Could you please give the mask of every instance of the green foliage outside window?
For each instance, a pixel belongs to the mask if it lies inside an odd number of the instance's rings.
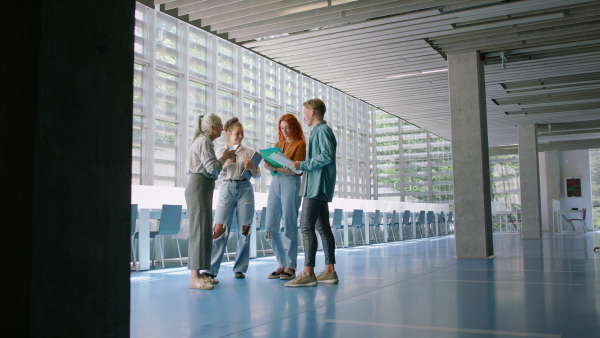
[[[590,164],[591,178],[592,192],[593,216],[593,225],[596,230],[600,229],[600,149],[590,150]]]

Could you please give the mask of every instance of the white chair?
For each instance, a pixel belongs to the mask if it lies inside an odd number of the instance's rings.
[[[582,227],[582,232],[585,234],[587,232],[587,228],[585,220],[586,218],[586,208],[583,208],[582,217],[581,219],[576,218],[568,219],[566,220],[573,231],[574,232],[575,232],[575,228],[573,224],[573,221],[579,221]]]

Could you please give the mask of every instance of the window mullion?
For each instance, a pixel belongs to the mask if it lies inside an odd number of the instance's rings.
[[[426,132],[427,144],[427,164],[428,172],[428,202],[432,202],[433,200],[432,178],[432,174],[431,169],[432,169],[431,160],[431,136],[429,132]]]
[[[341,142],[338,141],[338,148],[341,143],[343,151],[342,152],[342,163],[346,164],[347,162],[346,142],[347,136],[347,128],[346,105],[346,101],[349,97],[347,95],[343,95],[343,99],[341,101],[341,107],[342,125],[343,129],[341,134]],[[341,180],[340,181],[344,183],[339,191],[342,198],[348,198],[348,183],[346,165],[344,165],[344,170],[342,170]]]
[[[146,138],[143,143],[143,147],[145,156],[142,160],[142,171],[144,174],[141,181],[143,185],[154,185],[154,162],[155,122],[155,104],[156,78],[156,30],[157,12],[148,8],[147,12],[152,14],[146,15],[149,19],[147,33],[148,31],[148,50],[149,60],[147,89],[146,104],[146,117],[145,122]]]
[[[376,119],[377,111],[374,106],[370,108],[371,126],[371,149],[372,169],[370,163],[368,167],[372,170],[371,175],[371,179],[368,188],[368,194],[366,197],[369,199],[378,199],[378,182],[377,175],[378,171],[377,164],[377,144],[376,123]]]
[[[219,88],[218,79],[218,41],[217,37],[213,35],[208,35],[207,40],[211,41],[210,46],[212,48],[211,52],[212,56],[210,60],[211,64],[210,62],[213,89],[211,92],[210,103],[210,108],[215,114],[218,110],[218,92]]]
[[[352,190],[352,198],[358,198],[358,175],[360,158],[358,150],[358,145],[359,133],[358,122],[359,102],[357,99],[354,103],[355,110],[352,119],[354,120],[354,124],[356,128],[353,140],[349,140],[354,143],[353,162],[352,160],[353,165],[353,169],[350,173],[351,177],[349,181],[351,181],[350,185]]]
[[[259,84],[260,90],[259,113],[259,122],[258,124],[262,130],[266,130],[266,101],[265,99],[266,95],[265,72],[265,60],[262,56],[258,59],[259,69]],[[262,149],[266,148],[266,137],[265,133],[258,133],[259,138],[258,142],[261,146]],[[261,187],[260,191],[267,191],[266,186],[266,180],[261,180]]]
[[[286,109],[285,98],[285,85],[286,79],[285,72],[285,68],[282,67],[278,65],[276,66],[279,70],[279,102],[282,115],[287,113]]]
[[[400,171],[399,169],[400,177],[401,201],[406,201],[405,190],[405,185],[404,152],[404,146],[403,148],[404,137],[402,127],[403,123],[400,119],[398,122],[398,130],[399,152],[399,159]]]
[[[179,137],[177,142],[178,146],[176,169],[176,186],[186,186],[187,182],[187,176],[185,173],[185,161],[188,149],[187,145],[187,141],[189,138],[189,127],[188,129],[189,112],[189,60],[188,56],[189,52],[189,25],[182,22],[180,22],[181,31],[182,33],[180,47],[180,63],[182,67],[183,73],[181,84],[181,98],[177,99],[181,102],[181,111],[179,123]]]
[[[242,48],[236,46],[234,52],[237,56],[236,63],[237,63],[236,67],[235,67],[238,73],[237,80],[234,86],[237,91],[236,96],[237,94],[237,107],[233,109],[239,113],[234,113],[234,116],[238,115],[237,116],[241,123],[245,126],[245,121],[243,111],[243,103],[244,97],[243,93],[244,91],[243,87],[244,75],[243,52]]]

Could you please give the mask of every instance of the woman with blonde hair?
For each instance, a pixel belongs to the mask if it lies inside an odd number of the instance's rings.
[[[226,249],[234,212],[236,212],[239,228],[237,234],[238,240],[235,261],[233,268],[236,279],[246,278],[244,274],[247,270],[249,264],[250,230],[254,215],[254,191],[249,179],[241,175],[245,170],[249,171],[252,178],[260,178],[260,170],[254,166],[252,159],[255,151],[241,144],[244,137],[244,129],[238,118],[234,117],[226,122],[224,127],[227,137],[227,145],[217,150],[217,156],[226,152],[230,149],[235,148],[236,156],[225,161],[222,172],[219,176],[219,196],[214,219],[213,247],[211,257],[211,266],[201,273],[209,279],[213,285],[219,283],[215,279],[220,269],[221,262]]]
[[[211,260],[212,238],[212,204],[215,182],[226,161],[235,155],[235,151],[224,151],[218,159],[215,155],[213,141],[222,135],[223,128],[221,118],[211,113],[204,115],[198,115],[195,120],[195,129],[193,141],[189,149],[185,163],[188,180],[185,192],[185,196],[189,218],[190,236],[188,251],[188,267],[191,271],[190,288],[199,289],[214,289],[210,279],[200,274],[200,270],[209,268]]]
[[[267,239],[270,243],[279,264],[278,268],[268,275],[268,279],[280,279],[284,280],[296,278],[295,272],[297,264],[298,244],[298,213],[301,201],[299,194],[301,180],[299,175],[286,168],[274,168],[265,161],[265,168],[271,172],[273,176],[268,197],[266,219]],[[280,148],[286,157],[294,161],[304,161],[306,156],[306,144],[301,124],[293,114],[285,114],[280,117],[278,124],[278,142],[274,145]],[[286,252],[284,248],[280,232],[280,222],[283,217],[284,223],[284,234],[289,244]]]

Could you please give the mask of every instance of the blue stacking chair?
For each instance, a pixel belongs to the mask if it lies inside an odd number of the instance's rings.
[[[179,235],[180,230],[182,209],[182,205],[163,205],[162,208],[160,217],[158,220],[158,230],[155,232],[151,232],[150,237],[152,238],[156,238],[161,253],[162,265],[164,269],[164,262],[165,258],[164,253],[164,236]],[[175,237],[177,245],[180,263],[183,267],[180,247],[178,237],[176,236]]]
[[[415,222],[416,224],[417,229],[419,233],[420,238],[423,238],[424,236],[424,228],[426,219],[425,218],[425,211],[421,210],[423,211],[420,211],[418,216]]]
[[[298,212],[297,225],[298,223],[298,241],[300,242],[302,249],[302,251],[304,251],[303,238],[303,236],[301,230],[301,212],[302,211]]]
[[[405,210],[403,214],[402,227],[402,233],[404,236],[404,238],[411,238],[415,237],[413,233],[412,232],[412,228],[411,211],[409,210]]]
[[[158,231],[150,231],[150,238],[153,239],[154,245],[154,258],[156,255],[156,248],[158,245],[161,255],[161,261],[163,268],[165,267],[164,262],[165,258],[164,253],[164,236],[173,235],[177,235],[180,231],[182,209],[182,205],[162,205],[161,213],[158,219]],[[179,255],[180,265],[183,266],[179,242],[176,236],[176,241]],[[140,232],[136,232],[134,236],[136,240]],[[153,266],[154,264],[154,260],[153,258]]]
[[[344,229],[344,225],[342,224],[343,218],[343,210],[341,209],[334,209],[332,223],[331,227],[333,231],[335,243],[336,243],[336,249],[337,247],[337,241],[335,238],[335,234],[338,233],[338,237],[340,237],[340,232]],[[340,238],[341,240],[342,245],[341,245],[343,248],[343,238]]]
[[[357,228],[359,230],[358,231],[361,235],[363,246],[364,244],[364,237],[361,232],[360,229],[362,229],[363,225],[363,214],[364,214],[363,210],[354,209],[353,212],[351,220],[351,224],[349,224],[349,228],[351,227],[355,229],[355,233]],[[356,247],[356,243],[355,238],[356,236],[353,232],[353,242]]]
[[[435,218],[435,214],[434,211],[429,211],[427,212],[426,221],[427,225],[429,234],[429,236],[434,236],[435,231],[434,233],[435,226],[437,226]]]
[[[394,211],[393,209],[392,215],[388,216],[388,229],[390,229],[392,234],[393,239],[394,241],[398,240],[396,238],[395,232],[396,226],[399,226],[399,216],[395,209]]]
[[[266,256],[265,250],[263,242],[265,240],[261,234],[262,231],[262,233],[266,233],[266,207],[263,207],[262,210],[256,211],[255,214],[255,218],[256,224],[259,226],[256,226],[257,231],[257,235],[259,239],[263,253],[263,256]]]
[[[138,216],[138,204],[132,204],[131,207],[131,232],[130,236],[131,242],[131,247],[133,258],[133,264],[136,270],[138,272],[138,268],[136,254],[136,247],[134,241],[135,241],[136,227],[136,223]]]
[[[448,216],[448,218],[446,222],[448,226],[448,232],[450,232],[450,228],[453,234],[454,232],[454,224],[453,215],[453,211],[449,211]]]
[[[379,226],[382,225],[382,217],[381,212],[380,210],[376,210],[373,216],[370,217],[370,219],[369,226],[373,229],[372,231],[374,235],[375,240],[378,244],[380,242],[378,238],[378,236]]]

